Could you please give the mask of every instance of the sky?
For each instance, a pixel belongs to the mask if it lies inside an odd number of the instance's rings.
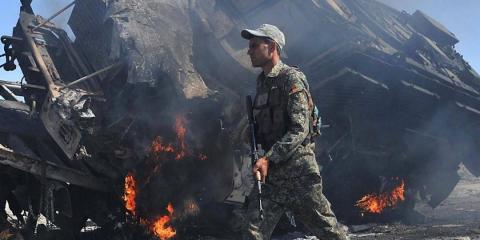
[[[464,59],[474,68],[476,72],[480,73],[480,0],[377,0],[394,8],[412,13],[418,9],[430,16],[448,28],[460,41],[456,46],[457,51],[464,56]],[[20,0],[2,0],[2,4],[0,10],[0,35],[11,35],[14,26],[18,18],[20,4]],[[33,0],[32,7],[36,13],[46,18],[70,3],[73,0]],[[22,75],[20,69],[13,72],[7,72],[2,69],[0,72],[0,80],[20,81]],[[70,9],[53,21],[58,25],[65,27]],[[0,48],[0,54],[3,54],[3,48]],[[0,60],[3,64],[4,57]]]

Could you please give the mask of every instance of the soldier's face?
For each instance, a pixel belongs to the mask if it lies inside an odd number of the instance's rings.
[[[272,59],[273,55],[272,53],[270,44],[263,39],[261,38],[255,37],[249,40],[249,48],[247,53],[250,57],[252,64],[253,67],[262,67]]]

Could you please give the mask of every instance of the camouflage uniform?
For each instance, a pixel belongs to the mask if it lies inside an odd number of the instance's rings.
[[[257,191],[255,187],[250,194],[245,217],[247,222],[242,235],[243,239],[269,239],[277,223],[286,210],[293,212],[296,218],[302,222],[311,232],[321,239],[347,239],[346,234],[338,225],[337,221],[328,201],[322,193],[322,183],[314,152],[314,143],[310,141],[310,117],[311,111],[309,107],[307,91],[308,87],[305,75],[301,72],[280,62],[272,70],[266,77],[262,72],[257,80],[257,94],[255,98],[254,111],[257,123],[257,141],[268,151],[265,155],[269,160],[270,165],[266,182],[262,196],[264,211],[264,221],[260,220],[258,210]]]

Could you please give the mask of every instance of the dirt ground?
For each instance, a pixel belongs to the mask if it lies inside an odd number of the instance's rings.
[[[462,179],[448,198],[441,203],[437,208],[433,209],[425,204],[418,204],[415,208],[418,212],[425,216],[425,223],[408,225],[403,223],[381,224],[370,224],[349,226],[350,232],[349,236],[353,240],[364,240],[373,239],[380,240],[403,239],[410,239],[415,240],[419,239],[438,240],[467,240],[480,239],[480,178],[476,178],[469,173],[464,168],[460,168],[459,173]],[[317,239],[298,232],[294,232],[274,239],[277,240],[301,240],[305,239],[312,240]]]

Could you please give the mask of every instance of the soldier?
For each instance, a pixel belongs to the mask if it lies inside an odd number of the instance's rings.
[[[253,170],[254,174],[259,171],[264,183],[262,197],[264,212],[264,220],[260,219],[258,209],[258,192],[255,187],[250,194],[245,216],[246,224],[242,235],[243,239],[269,239],[280,217],[287,211],[291,212],[313,233],[321,239],[348,239],[344,230],[340,227],[328,201],[322,193],[322,182],[314,151],[315,144],[312,140],[312,103],[305,75],[300,71],[281,62],[280,54],[285,44],[284,34],[275,26],[263,23],[258,29],[252,30],[246,29],[241,32],[241,36],[249,41],[249,54],[253,67],[259,67],[264,70],[257,78],[257,92],[254,102],[254,113],[256,120],[256,140],[268,152],[255,163]]]

